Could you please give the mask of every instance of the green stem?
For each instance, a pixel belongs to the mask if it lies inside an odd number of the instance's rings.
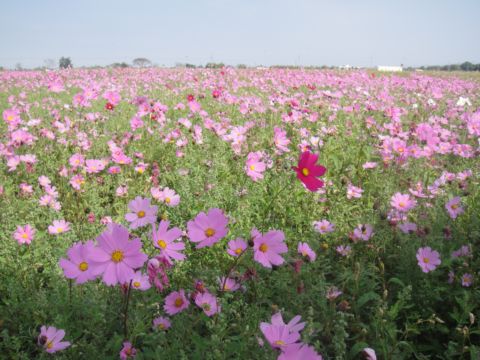
[[[128,338],[128,328],[127,324],[128,320],[128,311],[130,296],[131,291],[132,279],[129,284],[129,285],[126,296],[126,302],[124,310],[124,317],[123,319],[124,337],[126,341]]]

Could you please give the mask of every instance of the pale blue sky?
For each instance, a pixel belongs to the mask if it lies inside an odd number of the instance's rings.
[[[45,59],[70,56],[74,65],[104,65],[119,61],[131,62],[135,57],[146,57],[156,64],[169,66],[177,62],[188,62],[198,64],[214,61],[233,65],[243,63],[250,65],[294,64],[299,65],[338,65],[347,64],[359,66],[392,65],[425,65],[459,63],[467,60],[480,64],[480,0],[291,0],[173,0],[169,1],[139,0],[3,0],[0,4],[0,66],[12,67],[18,62],[27,67],[42,66]]]

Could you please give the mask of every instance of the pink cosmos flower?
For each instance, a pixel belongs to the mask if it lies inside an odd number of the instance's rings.
[[[165,317],[158,317],[153,320],[153,329],[155,330],[159,329],[160,330],[164,330],[164,331],[170,328],[171,327],[171,323],[169,319]]]
[[[463,287],[470,287],[472,285],[473,281],[473,275],[469,273],[466,273],[462,275],[461,279],[462,283],[461,283]]]
[[[172,207],[173,207],[177,206],[180,202],[180,197],[174,190],[167,187],[166,186],[163,190],[158,192],[158,198],[153,195],[153,188],[152,191],[152,196],[154,196],[157,200],[164,202],[167,206]]]
[[[247,175],[255,182],[264,177],[263,173],[266,169],[266,165],[262,160],[261,162],[261,157],[258,153],[254,152],[250,152],[247,157],[247,159],[245,169]]]
[[[364,348],[363,351],[366,357],[366,360],[376,360],[376,353],[374,349],[370,348]]]
[[[441,264],[440,256],[437,251],[433,250],[429,247],[424,247],[418,249],[416,256],[419,265],[424,273],[427,273],[436,269],[437,266]]]
[[[92,273],[89,258],[88,260],[88,255],[92,250],[95,246],[93,241],[89,240],[84,244],[80,242],[75,243],[67,250],[68,259],[61,258],[59,262],[59,265],[63,270],[65,277],[69,279],[74,279],[76,282],[76,284],[81,284],[87,281],[95,279],[96,275]]]
[[[315,230],[321,234],[332,232],[335,230],[335,225],[331,223],[327,220],[320,220],[322,221],[317,221],[313,223],[314,227]]]
[[[367,162],[362,165],[363,169],[372,169],[377,167],[377,163],[375,162]]]
[[[229,241],[228,246],[227,253],[232,256],[236,257],[240,255],[246,248],[247,250],[247,244],[243,239],[239,238],[237,238],[237,239]]]
[[[349,184],[347,188],[347,198],[349,199],[356,198],[360,198],[362,195],[363,191],[364,190],[360,188]]]
[[[228,219],[219,208],[214,208],[209,210],[208,215],[201,211],[195,219],[188,222],[187,224],[188,232],[188,236],[192,242],[198,243],[196,248],[202,248],[206,246],[211,246],[217,242],[228,233],[227,223],[228,225]]]
[[[120,101],[120,95],[118,92],[114,91],[108,91],[103,94],[103,98],[113,105],[114,106],[118,105],[118,104]]]
[[[336,247],[336,252],[345,257],[346,256],[350,255],[351,251],[351,246],[347,245],[340,245]]]
[[[254,243],[254,260],[256,261],[265,267],[270,268],[274,265],[280,265],[284,263],[284,259],[279,255],[288,251],[287,246],[284,241],[285,237],[283,231],[273,230],[263,235],[260,234],[253,239]]]
[[[149,260],[147,264],[147,272],[149,279],[150,283],[156,287],[158,291],[162,291],[169,286],[169,280],[167,274],[167,270],[172,267],[172,263],[165,257],[161,256],[157,256]]]
[[[315,165],[318,159],[318,155],[306,151],[301,154],[299,159],[298,166],[292,168],[296,171],[298,179],[303,182],[307,189],[313,192],[324,186],[324,182],[318,179],[318,177],[322,176],[326,173],[326,168],[320,165]]]
[[[332,286],[327,289],[326,298],[329,300],[333,300],[335,299],[342,294],[343,294],[343,292],[339,290],[336,286]]]
[[[235,279],[222,277],[218,279],[219,287],[220,285],[220,290],[225,291],[232,291],[232,292],[237,290],[240,288],[240,284],[235,281]],[[222,288],[223,286],[223,290]]]
[[[133,278],[135,269],[141,268],[147,260],[147,256],[141,251],[142,245],[141,240],[137,238],[129,242],[129,233],[127,229],[121,225],[112,222],[103,233],[97,237],[98,246],[92,249],[87,256],[92,268],[92,272],[97,275],[102,274],[103,281],[108,285],[124,284],[128,282]]]
[[[66,220],[54,220],[52,225],[48,226],[48,230],[49,234],[60,234],[66,232],[68,232],[70,229],[70,223],[65,221]]]
[[[303,330],[306,324],[305,322],[300,322],[301,320],[301,316],[299,315],[294,316],[288,323],[289,324],[285,324],[281,312],[277,312],[276,314],[272,315],[271,320],[271,324],[273,325],[284,326],[284,325],[288,327],[289,331],[293,333],[296,332],[300,333],[299,332]]]
[[[398,225],[399,229],[404,233],[408,234],[409,233],[415,232],[417,230],[417,226],[415,223],[408,222]]]
[[[130,228],[135,229],[150,224],[155,223],[158,209],[157,205],[151,206],[150,203],[150,199],[137,196],[134,200],[130,201],[128,206],[132,213],[126,213],[125,218],[130,224]]]
[[[36,230],[33,228],[28,224],[24,226],[18,226],[14,234],[13,235],[14,239],[17,240],[18,244],[30,244],[34,237]]]
[[[284,152],[289,152],[288,144],[289,145],[291,141],[287,138],[287,134],[286,131],[280,128],[276,127],[274,127],[274,142],[277,149],[277,154],[281,154]]]
[[[67,341],[61,341],[65,335],[65,331],[60,329],[56,329],[55,327],[51,326],[46,327],[45,325],[41,327],[41,331],[38,340],[38,344],[44,348],[47,353],[54,353],[58,351],[63,350],[71,345],[71,343]]]
[[[189,302],[185,295],[185,292],[182,288],[179,292],[175,291],[169,294],[165,299],[164,309],[166,313],[170,315],[174,315],[188,308],[189,306]]]
[[[131,359],[135,358],[136,354],[136,350],[132,345],[130,342],[126,341],[127,342],[123,342],[123,347],[120,352],[120,359],[123,360]]]
[[[81,174],[77,174],[72,177],[69,182],[72,187],[76,190],[81,190],[81,186],[85,183],[85,179]]]
[[[289,345],[298,342],[300,338],[300,332],[291,332],[288,326],[284,325],[275,325],[263,322],[260,324],[260,328],[263,334],[269,343],[273,348],[284,349]]]
[[[355,240],[359,240],[368,241],[373,235],[373,228],[370,224],[366,224],[364,225],[358,225],[355,229],[353,233],[353,236]]]
[[[221,308],[218,304],[217,298],[208,292],[206,291],[203,293],[198,293],[195,298],[195,303],[198,307],[202,308],[205,314],[210,317],[217,313],[221,312]]]
[[[446,209],[450,217],[450,218],[454,219],[459,215],[465,212],[461,205],[461,201],[460,197],[454,197],[454,198],[447,202],[445,206]]]
[[[407,212],[416,206],[416,200],[411,198],[410,199],[410,195],[397,192],[397,193],[393,195],[390,202],[391,206],[401,212]]]
[[[311,249],[307,243],[300,242],[298,243],[298,247],[297,249],[299,254],[307,258],[311,262],[315,261],[316,257],[316,253]]]
[[[69,158],[69,163],[74,169],[78,167],[83,166],[85,162],[85,160],[84,156],[78,153],[76,153]]]
[[[172,259],[179,260],[183,260],[187,257],[181,253],[185,248],[185,244],[181,241],[175,242],[182,236],[182,232],[179,228],[175,227],[168,230],[170,223],[171,222],[162,220],[159,225],[157,230],[154,222],[152,225],[152,238],[153,244],[156,248],[160,249],[160,255],[166,257],[170,261]]]
[[[276,360],[323,360],[322,356],[316,352],[314,348],[308,345],[301,343],[297,343],[286,346],[283,350],[283,351]]]
[[[98,173],[105,169],[105,163],[103,160],[91,159],[87,159],[85,163],[87,173]]]
[[[143,274],[141,271],[136,271],[133,276],[131,280],[131,285],[133,289],[144,291],[148,290],[151,286],[148,275]]]

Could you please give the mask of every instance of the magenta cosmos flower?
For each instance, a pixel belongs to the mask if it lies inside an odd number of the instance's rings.
[[[136,350],[129,341],[123,343],[123,346],[120,352],[120,359],[123,360],[131,359],[135,358],[137,350],[136,352]]]
[[[359,225],[354,229],[353,236],[355,240],[359,240],[368,241],[373,235],[373,228],[372,226],[368,224],[363,224],[365,225]]]
[[[258,262],[265,267],[270,268],[274,265],[281,265],[285,260],[279,255],[288,251],[287,245],[284,242],[285,237],[283,232],[278,230],[272,230],[264,235],[259,234],[259,235],[254,237],[254,260]]]
[[[208,215],[201,211],[194,220],[189,221],[187,225],[188,231],[188,236],[192,242],[198,243],[196,247],[201,248],[208,246],[211,246],[217,242],[228,233],[227,225],[228,223],[228,219],[219,208],[214,208],[209,210]]]
[[[129,233],[127,229],[121,225],[112,223],[107,228],[101,235],[97,237],[98,246],[92,249],[89,253],[87,257],[92,268],[92,272],[97,275],[103,273],[103,281],[108,285],[124,284],[128,282],[134,277],[134,269],[142,268],[147,259],[147,255],[141,252],[142,244],[139,238],[129,241]]]
[[[433,250],[429,247],[424,247],[418,249],[416,256],[419,265],[424,273],[427,273],[436,269],[437,266],[441,264],[440,256],[437,251]]]
[[[211,294],[205,291],[204,293],[198,293],[195,298],[195,303],[198,307],[202,308],[205,314],[210,317],[217,313],[221,311],[221,307],[218,304],[217,298]]]
[[[174,315],[188,308],[189,306],[189,302],[185,295],[185,292],[182,288],[180,291],[176,291],[169,294],[165,299],[164,309],[166,313],[170,315]]]
[[[301,316],[299,315],[294,316],[288,323],[289,324],[285,324],[281,312],[279,312],[271,316],[271,324],[274,325],[280,325],[278,326],[284,325],[288,327],[290,332],[299,332],[303,330],[306,324],[305,322],[300,322],[301,320]]]
[[[156,219],[158,208],[157,206],[150,206],[150,199],[144,198],[137,196],[134,200],[130,201],[128,206],[132,213],[126,213],[125,218],[130,224],[130,228],[135,229],[150,224],[155,223]]]
[[[247,249],[247,244],[243,239],[239,238],[237,238],[237,239],[229,241],[228,246],[227,253],[232,256],[237,257],[244,251]]]
[[[297,249],[299,254],[306,258],[311,262],[315,261],[316,257],[316,253],[311,249],[307,243],[300,242],[298,243],[298,247]]]
[[[397,193],[393,195],[390,202],[391,206],[401,212],[407,212],[412,209],[416,206],[416,202],[415,199],[412,199],[409,194],[402,194],[398,192]]]
[[[170,222],[162,220],[159,225],[158,229],[156,229],[156,225],[152,223],[152,236],[153,244],[156,248],[160,249],[160,255],[164,256],[170,261],[172,259],[179,260],[183,260],[187,257],[181,253],[185,248],[185,244],[181,241],[176,242],[182,235],[182,231],[176,227],[168,229]]]
[[[456,217],[464,212],[464,210],[461,206],[461,201],[460,197],[454,197],[454,198],[447,202],[445,206],[446,209],[449,215],[452,219],[455,219]]]
[[[18,244],[30,244],[34,237],[35,233],[35,229],[33,228],[28,224],[24,226],[18,226],[14,234],[13,235],[14,239],[17,240]]]
[[[260,325],[260,329],[267,340],[272,347],[282,349],[287,347],[288,345],[296,343],[300,338],[300,332],[291,332],[288,326],[284,325],[275,325],[267,323],[262,322]]]
[[[266,164],[262,161],[261,160],[261,156],[259,156],[259,154],[255,152],[252,152],[248,154],[246,163],[245,168],[246,174],[255,182],[264,177],[263,173],[266,169]]]
[[[42,325],[40,334],[38,338],[38,344],[44,348],[47,353],[54,353],[58,351],[63,350],[71,345],[69,341],[61,341],[65,335],[65,331],[60,329],[56,329],[56,328],[52,326],[47,327]]]
[[[148,275],[144,274],[140,271],[136,271],[133,276],[131,280],[131,287],[134,289],[144,291],[148,290],[151,286]]]
[[[92,271],[88,259],[88,255],[95,247],[94,243],[90,240],[84,244],[80,242],[76,243],[71,247],[67,250],[68,259],[61,258],[59,262],[59,265],[63,270],[65,277],[69,279],[75,279],[76,283],[79,284],[85,283],[86,281],[93,280],[96,276]]]
[[[153,324],[152,328],[155,330],[159,329],[160,330],[166,330],[170,328],[171,327],[171,323],[169,319],[164,317],[158,317],[153,320]]]
[[[298,166],[292,168],[296,171],[298,179],[303,182],[307,189],[313,192],[324,186],[324,182],[318,179],[318,177],[322,176],[326,173],[326,168],[320,165],[316,165],[318,158],[318,154],[314,154],[309,152],[310,151],[306,151],[301,154],[299,159]]]
[[[314,348],[306,344],[300,343],[295,343],[297,344],[292,344],[285,347],[282,352],[276,360],[323,360],[322,356],[316,352]]]
[[[49,234],[60,234],[66,232],[68,232],[70,229],[70,223],[64,220],[54,220],[52,225],[48,226],[48,230]]]

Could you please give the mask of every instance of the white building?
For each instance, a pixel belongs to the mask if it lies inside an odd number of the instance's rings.
[[[403,71],[403,67],[401,66],[377,66],[377,71],[386,72],[401,72]]]

